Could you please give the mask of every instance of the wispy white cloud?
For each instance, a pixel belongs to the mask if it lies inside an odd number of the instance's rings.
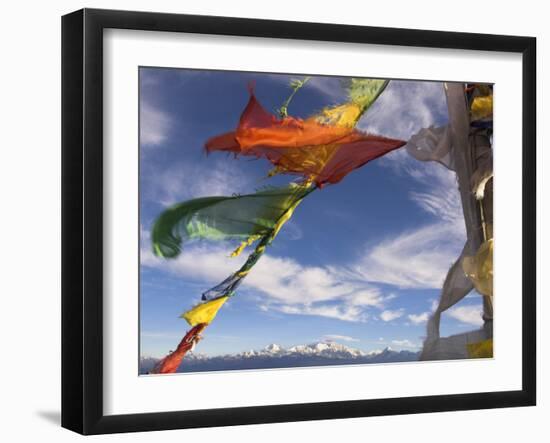
[[[394,295],[382,295],[382,292],[377,288],[363,283],[357,285],[354,281],[353,283],[354,287],[359,289],[346,296],[346,303],[355,306],[368,306],[375,307],[382,309],[388,301],[394,298]],[[336,276],[334,278],[345,279],[345,276]],[[328,268],[326,271],[334,275]]]
[[[322,337],[322,340],[331,341],[336,341],[355,342],[359,342],[360,340],[356,338],[350,336],[334,334],[327,334]]]
[[[455,226],[457,233],[462,234],[464,230],[463,223],[462,207],[455,173],[436,163],[425,163],[421,169],[418,164],[412,164],[404,162],[401,166],[409,176],[415,179],[420,189],[411,191],[409,195],[412,201],[419,205],[419,207],[435,217]]]
[[[142,149],[141,153],[147,152],[147,148],[159,147],[169,139],[175,129],[181,130],[181,118],[179,121],[175,115],[163,108],[161,98],[163,95],[167,71],[163,69],[147,68],[140,68],[140,113],[139,117],[140,129],[140,146]],[[171,75],[178,75],[171,78],[179,78],[181,83],[187,82],[191,78],[199,76],[204,77],[210,75],[209,71],[180,70],[176,71],[169,71]]]
[[[455,174],[438,164],[421,163],[409,156],[405,149],[394,151],[380,160],[380,164],[392,168],[394,173],[411,177],[417,184],[416,189],[411,190],[409,197],[423,211],[433,216],[433,222],[391,235],[375,244],[369,246],[359,259],[342,271],[366,281],[387,284],[402,288],[429,289],[440,288],[448,270],[462,248],[465,238],[465,228]],[[446,102],[442,84],[437,82],[421,82],[391,81],[386,89],[360,122],[359,127],[364,130],[406,140],[420,129],[433,124],[443,124],[446,120]]]
[[[240,266],[243,262],[243,257],[238,257],[232,260],[229,256],[230,250],[223,249],[219,247],[209,247],[205,245],[197,245],[190,247],[184,247],[183,251],[176,259],[166,260],[156,257],[151,250],[148,242],[142,240],[142,249],[140,255],[142,265],[147,267],[161,269],[170,273],[183,277],[192,281],[205,281],[209,283],[216,283],[224,278]]]
[[[400,339],[396,339],[391,342],[395,346],[407,348],[416,349],[420,348],[420,345],[409,340],[410,339],[406,339],[398,340]]]
[[[365,322],[368,318],[366,313],[362,309],[353,306],[339,305],[319,305],[315,306],[309,305],[274,305],[272,309],[286,314],[307,315],[319,316],[337,319],[340,320],[354,322]]]
[[[239,193],[251,188],[251,183],[245,174],[240,174],[238,165],[232,165],[231,169],[221,161],[212,161],[208,168],[201,167],[184,163],[175,163],[165,168],[159,173],[149,176],[144,172],[144,176],[147,181],[144,191],[144,197],[152,201],[158,202],[165,206],[188,199],[209,196],[227,195],[229,190],[233,193]]]
[[[359,261],[348,270],[349,274],[373,283],[382,283],[404,288],[440,288],[448,269],[456,257],[456,243],[448,237],[453,233],[448,227],[437,224],[432,224],[418,229],[399,234],[392,238],[381,242],[369,249]]]
[[[255,267],[253,272],[247,278],[246,283],[268,294],[272,300],[287,304],[296,304],[297,299],[305,303],[325,302],[346,296],[354,291],[355,287],[348,282],[344,281],[329,273],[322,267],[302,265],[293,259],[266,255]]]
[[[367,321],[369,309],[383,309],[386,303],[392,296],[385,296],[378,288],[363,282],[351,281],[325,267],[303,265],[294,259],[283,257],[276,257],[266,254],[243,283],[242,289],[261,293],[260,309],[279,312],[287,314],[323,316],[347,321],[360,322]],[[154,256],[144,241],[144,248],[141,253],[141,261],[144,266],[159,268],[185,278],[191,281],[205,281],[212,284],[218,283],[237,269],[247,257],[229,258],[230,246],[225,249],[218,246],[214,247],[203,244],[186,247],[175,260],[162,260]]]
[[[383,321],[388,322],[392,321],[399,318],[403,316],[405,312],[404,309],[399,309],[397,310],[385,310],[381,312],[379,316]]]
[[[418,190],[411,192],[410,197],[423,211],[433,216],[434,222],[394,234],[368,247],[358,260],[340,271],[372,283],[389,284],[400,288],[431,289],[440,289],[449,268],[456,259],[465,242],[465,228],[462,213],[461,204],[454,173],[439,165],[431,165],[425,168],[411,168],[408,163],[404,166],[406,173],[415,178],[418,183]]]
[[[161,145],[168,137],[172,124],[172,119],[169,114],[155,107],[147,101],[142,99],[140,105],[140,143],[142,147],[152,147]]]
[[[461,322],[468,325],[479,326],[483,326],[482,311],[482,305],[475,305],[471,306],[458,306],[450,309],[443,314]]]
[[[392,80],[384,92],[367,112],[358,125],[360,129],[373,133],[406,140],[420,129],[436,122],[440,123],[446,119],[446,103],[442,82],[428,82]]]
[[[409,314],[407,317],[410,322],[415,325],[419,325],[424,324],[428,321],[430,313],[428,312],[424,312],[420,314]]]
[[[407,315],[407,318],[410,323],[408,324],[417,325],[421,325],[426,323],[437,308],[438,304],[438,300],[434,299],[429,299],[430,305],[429,310],[422,312],[418,314],[411,314]]]

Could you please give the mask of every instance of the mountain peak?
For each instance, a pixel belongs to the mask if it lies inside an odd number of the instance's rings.
[[[264,348],[265,350],[271,353],[278,353],[282,351],[283,351],[283,349],[280,345],[273,343],[271,344],[270,344]]]
[[[339,343],[332,341],[323,341],[314,343],[306,345],[299,345],[291,347],[288,351],[295,354],[312,355],[317,355],[325,357],[330,357],[341,358],[365,356],[364,352],[360,350],[348,347]]]

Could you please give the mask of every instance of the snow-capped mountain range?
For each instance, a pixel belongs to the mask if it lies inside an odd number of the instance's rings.
[[[261,356],[268,356],[279,357],[285,355],[323,356],[329,358],[353,358],[366,356],[367,354],[360,350],[348,347],[344,345],[334,342],[320,342],[306,345],[298,345],[286,349],[276,344],[270,344],[263,349],[258,351],[247,351],[236,355],[246,358]],[[374,351],[378,353],[383,351]]]
[[[318,366],[350,364],[357,364],[380,363],[413,361],[418,359],[418,352],[404,351],[396,351],[388,347],[381,350],[366,352],[334,342],[325,341],[310,344],[293,346],[287,349],[275,344],[271,344],[260,350],[251,350],[236,354],[230,354],[218,356],[209,356],[199,353],[190,353],[186,357],[177,372],[193,372],[208,371],[254,369]],[[140,363],[140,373],[145,374],[154,367],[158,359],[149,357],[142,357]]]

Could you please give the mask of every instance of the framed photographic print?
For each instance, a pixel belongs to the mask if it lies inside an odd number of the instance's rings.
[[[62,426],[84,434],[92,434],[535,405],[536,397],[535,38],[199,16],[85,9],[62,17],[63,188]]]

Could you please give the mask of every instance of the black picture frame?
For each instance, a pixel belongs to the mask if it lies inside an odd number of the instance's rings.
[[[536,38],[523,37],[310,23],[156,13],[83,9],[64,16],[62,20],[62,426],[82,434],[94,434],[281,422],[525,406],[535,405],[536,401],[536,60]],[[103,131],[103,31],[108,28],[307,40],[361,43],[431,48],[447,48],[518,53],[522,55],[523,82],[522,159],[523,206],[522,343],[522,390],[512,391],[298,404],[290,404],[107,416],[103,412],[103,303],[102,296],[103,274],[103,149],[102,145]]]

